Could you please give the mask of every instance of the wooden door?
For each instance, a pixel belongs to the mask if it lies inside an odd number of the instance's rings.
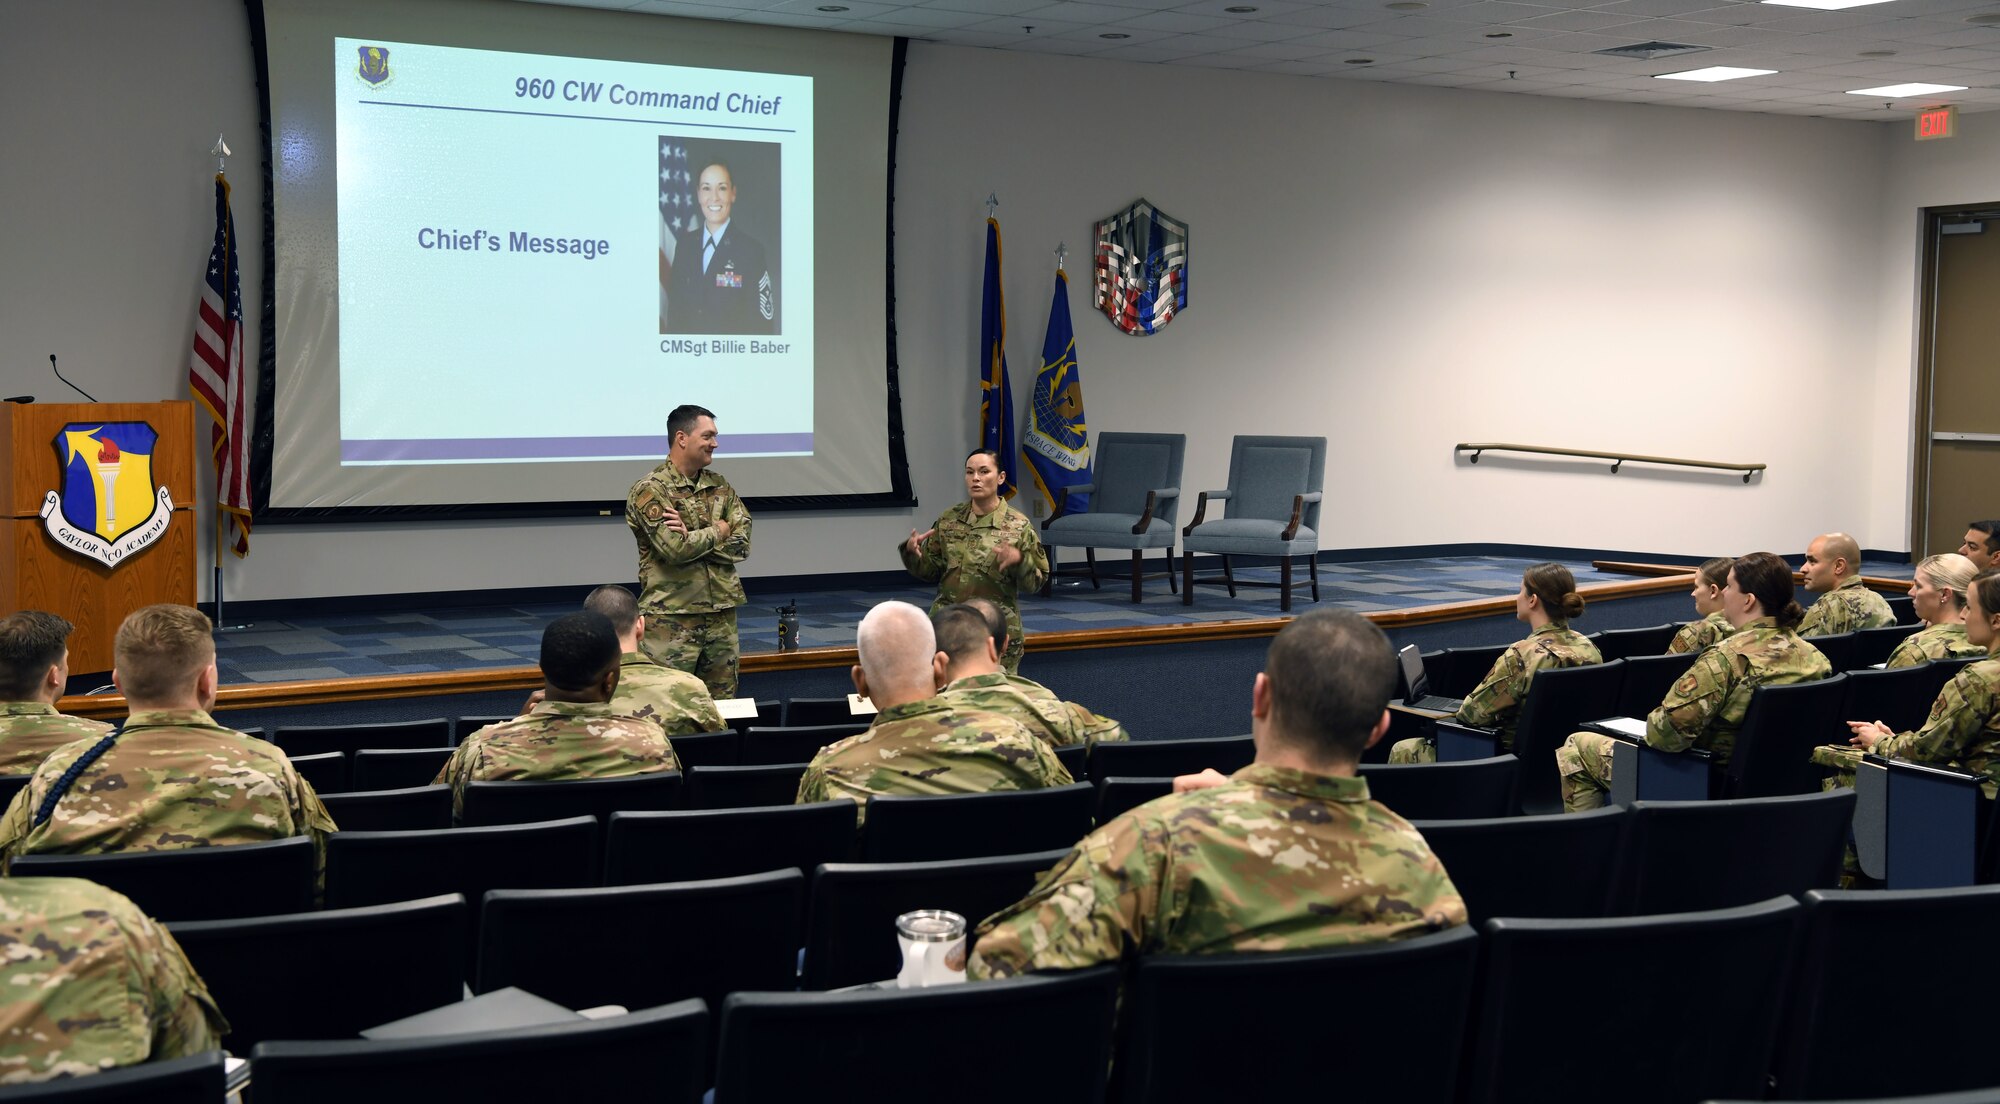
[[[1957,551],[1969,520],[2000,518],[2000,307],[2000,212],[1982,211],[1967,215],[1934,213],[1930,221],[1933,267],[1930,367],[1919,401],[1919,451],[1915,556]],[[1979,226],[1977,233],[1958,228]]]

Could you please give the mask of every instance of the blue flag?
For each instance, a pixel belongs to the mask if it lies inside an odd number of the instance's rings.
[[[1023,439],[1022,455],[1053,516],[1059,504],[1063,513],[1078,513],[1088,508],[1089,493],[1063,495],[1065,488],[1091,482],[1091,464],[1079,370],[1075,354],[1075,340],[1068,306],[1066,273],[1057,270],[1053,300],[1031,404],[1032,423]]]
[[[1003,469],[1008,467],[1014,452],[1014,409],[1004,350],[1005,314],[1000,281],[1001,247],[997,219],[988,217],[983,285],[980,351],[980,415],[982,447],[994,450]],[[1002,499],[1010,499],[1017,493],[1013,473],[1009,471],[1000,491]]]

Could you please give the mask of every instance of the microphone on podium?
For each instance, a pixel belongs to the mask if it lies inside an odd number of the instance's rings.
[[[94,397],[61,374],[57,364],[56,354],[49,354],[51,367],[57,378],[90,401],[94,403],[99,402]]]

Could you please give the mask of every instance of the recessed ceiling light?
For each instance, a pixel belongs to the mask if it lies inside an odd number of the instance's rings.
[[[823,12],[832,13],[845,12],[850,10],[847,6],[841,5],[830,4],[818,6],[816,10]]]
[[[1349,65],[1363,65],[1374,64],[1374,58],[1355,58],[1343,59],[1343,63]]]
[[[1685,71],[1677,73],[1655,75],[1655,79],[1664,79],[1703,82],[1715,82],[1774,74],[1776,70],[1722,66],[1712,66],[1705,68]]]
[[[1247,5],[1233,5],[1225,8],[1224,11],[1231,14],[1249,14],[1257,12],[1259,8],[1255,6]]]
[[[1923,83],[1907,83],[1856,90],[1848,90],[1847,94],[1861,95],[1890,99],[1966,90],[1966,86]]]
[[[1101,33],[1098,37],[1109,40],[1120,40],[1129,38],[1131,35],[1124,33]]]
[[[1885,49],[1870,50],[1862,51],[1856,55],[1862,58],[1884,58],[1896,56],[1897,51]]]
[[[1888,0],[1762,0],[1763,3],[1778,6],[1807,8],[1819,10],[1840,10],[1880,3],[1888,2]]]
[[[2000,13],[1982,13],[1967,17],[1964,21],[1969,24],[1982,25],[1989,25],[2000,24]]]
[[[1513,37],[1512,32],[1489,32],[1483,36],[1490,39],[1500,39]]]
[[[1385,5],[1386,9],[1401,12],[1416,11],[1425,9],[1430,5],[1422,0],[1395,0]]]

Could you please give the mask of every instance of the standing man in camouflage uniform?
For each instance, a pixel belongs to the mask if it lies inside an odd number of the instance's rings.
[[[678,770],[679,764],[664,731],[655,722],[616,714],[612,703],[620,678],[620,643],[610,621],[599,613],[584,611],[559,617],[544,630],[539,662],[545,681],[542,699],[526,715],[476,730],[459,745],[432,783],[453,786],[455,815],[461,812],[465,785],[475,781],[566,781]]]
[[[658,663],[699,676],[715,700],[735,697],[738,665],[737,607],[747,601],[735,567],[750,554],[751,516],[727,481],[710,469],[719,438],[712,411],[692,404],[676,407],[667,418],[671,447],[666,461],[631,487],[626,506],[626,521],[637,542],[642,611],[648,622],[642,649]]]
[[[211,621],[192,607],[164,604],[135,610],[120,627],[114,640],[114,681],[125,697],[130,712],[122,728],[101,738],[70,743],[49,754],[0,818],[0,860],[31,853],[89,854],[259,842],[309,834],[319,846],[336,825],[314,791],[276,746],[220,726],[211,717],[218,679]]]
[[[1586,602],[1576,590],[1572,572],[1558,563],[1541,563],[1527,568],[1516,601],[1516,619],[1531,626],[1531,634],[1501,653],[1475,689],[1464,698],[1453,719],[1464,726],[1497,729],[1502,750],[1511,752],[1517,718],[1536,674],[1539,670],[1598,664],[1604,661],[1595,644],[1567,626],[1570,619],[1582,613]],[[1392,748],[1388,762],[1395,764],[1436,762],[1435,738],[1422,737],[1398,741]]]
[[[170,933],[122,895],[81,878],[0,878],[0,944],[7,948],[0,965],[0,1084],[15,1084],[91,1074],[110,1069],[184,1057],[219,1049],[229,1028],[205,986]]]
[[[1046,552],[1029,520],[1002,500],[999,493],[1006,476],[996,452],[982,448],[967,455],[964,472],[968,500],[945,511],[927,532],[913,532],[898,548],[904,567],[919,580],[939,583],[932,611],[979,596],[994,601],[1004,612],[1009,633],[1002,664],[1008,674],[1017,674],[1024,649],[1017,600],[1018,592],[1039,590],[1050,570]]]
[[[932,615],[938,650],[946,657],[945,688],[937,693],[938,699],[969,708],[999,713],[1016,720],[1053,748],[1091,743],[1093,734],[1082,718],[1096,716],[1059,699],[1052,690],[1023,677],[1007,675],[1000,666],[999,649],[979,601],[950,605]],[[1108,729],[1097,738],[1125,739],[1122,727],[1107,720]],[[1000,618],[996,608],[992,617]]]
[[[646,619],[638,613],[638,603],[629,589],[614,584],[599,587],[585,599],[584,610],[605,616],[616,632],[621,653],[619,660],[620,676],[610,704],[613,714],[656,722],[668,736],[722,731],[726,727],[703,681],[689,673],[658,664],[640,651],[639,644],[646,630]]]
[[[1854,539],[1845,533],[1835,532],[1816,537],[1809,546],[1802,568],[1806,589],[1822,595],[1806,613],[1797,630],[1801,636],[1829,635],[1895,624],[1895,616],[1884,598],[1864,585],[1860,576],[1860,551]]]
[[[1280,631],[1253,686],[1252,719],[1257,761],[1226,779],[1214,771],[1176,779],[1176,794],[1144,804],[1097,829],[1041,879],[1027,897],[980,924],[967,974],[975,980],[1081,968],[1134,955],[1280,951],[1405,938],[1467,923],[1467,908],[1436,856],[1409,823],[1370,799],[1367,782],[1355,775],[1359,756],[1389,729],[1386,705],[1396,686],[1396,663],[1382,631],[1352,612],[1324,609],[1307,612]]]
[[[30,774],[46,755],[61,746],[85,738],[94,740],[111,730],[111,726],[97,721],[62,715],[53,707],[65,691],[68,678],[68,651],[66,643],[74,625],[57,615],[39,611],[20,611],[0,619],[0,775]]]
[[[2000,566],[2000,520],[1981,520],[1968,523],[1968,528],[1958,552],[1972,561],[1976,568],[1982,572]]]
[[[929,620],[921,610],[907,603],[891,601],[875,606],[861,621],[857,635],[858,665],[850,670],[856,691],[879,707],[868,730],[822,748],[803,775],[795,803],[804,804],[846,797],[863,804],[876,794],[968,794],[1066,785],[1075,781],[1047,744],[1015,720],[996,713],[966,708],[932,695],[945,667]]]
[[[1691,592],[1698,618],[1681,626],[1669,643],[1667,654],[1697,653],[1734,631],[1722,609],[1721,596],[1734,560],[1724,557],[1707,560],[1698,568],[1696,580]]]
[[[1736,632],[1700,652],[1692,665],[1647,718],[1645,743],[1663,752],[1681,752],[1695,746],[1711,752],[1717,765],[1726,763],[1755,689],[1767,685],[1786,685],[1831,677],[1833,669],[1822,653],[1794,631],[1804,614],[1795,601],[1790,567],[1774,554],[1759,552],[1736,560],[1723,595],[1724,610]],[[1566,811],[1577,812],[1602,807],[1610,785],[1613,737],[1591,732],[1574,732],[1556,754]]]

